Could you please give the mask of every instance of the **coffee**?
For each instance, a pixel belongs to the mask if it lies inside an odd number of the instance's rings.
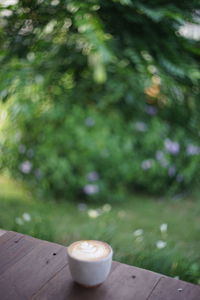
[[[83,241],[79,241],[75,242],[68,247],[68,252],[70,256],[76,259],[86,261],[97,261],[102,259],[108,256],[111,252],[112,251],[110,246],[106,243],[101,241],[91,240],[81,240]]]

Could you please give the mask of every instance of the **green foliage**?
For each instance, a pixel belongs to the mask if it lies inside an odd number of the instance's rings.
[[[118,200],[123,198],[126,191],[138,189],[152,193],[175,192],[193,187],[199,175],[199,116],[198,105],[200,72],[198,42],[181,36],[179,32],[180,26],[187,22],[194,22],[200,6],[198,1],[193,0],[189,2],[149,1],[148,5],[143,1],[120,0],[106,1],[97,0],[93,1],[35,1],[19,1],[12,5],[1,5],[2,19],[0,27],[1,53],[1,89],[0,96],[2,100],[1,151],[0,165],[2,169],[6,167],[16,176],[21,177],[37,188],[38,192],[58,198],[74,199],[78,197],[88,197],[96,199]]]
[[[161,121],[159,117],[146,116],[146,123],[135,118],[125,122],[116,111],[109,112],[102,118],[102,112],[90,107],[86,111],[84,107],[73,105],[69,108],[64,105],[44,105],[42,110],[41,102],[31,105],[26,102],[21,104],[14,101],[15,105],[11,105],[9,112],[11,120],[17,120],[14,130],[8,126],[5,130],[8,136],[12,136],[12,140],[6,139],[3,148],[4,154],[2,164],[8,166],[16,176],[32,183],[39,192],[49,193],[53,196],[59,198],[74,199],[86,195],[95,199],[103,199],[107,201],[123,199],[126,189],[138,188],[155,193],[163,193],[170,188],[172,193],[182,187],[187,187],[193,184],[193,178],[198,177],[199,148],[191,143],[191,139],[186,136],[184,129],[178,128],[171,134],[171,128]]]

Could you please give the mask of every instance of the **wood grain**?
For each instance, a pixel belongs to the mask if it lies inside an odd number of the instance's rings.
[[[115,262],[113,262],[111,272],[108,278],[103,284],[96,288],[90,289],[84,288],[73,282],[68,265],[66,247],[57,244],[39,240],[28,236],[13,232],[7,232],[0,236],[0,300],[23,300],[27,299],[32,300],[95,300],[200,300],[200,286],[198,286],[142,269]]]
[[[38,293],[34,295],[33,300],[52,300],[57,299],[55,300],[75,299],[79,294],[79,299],[85,299],[81,297],[88,297],[88,292],[90,296],[95,296],[96,292],[94,291],[99,291],[101,287],[101,286],[95,289],[87,289],[82,287],[77,284],[74,283],[71,277],[71,276],[68,265],[66,265],[48,282],[38,291]],[[113,262],[110,276],[119,264],[120,263],[114,262]],[[99,299],[97,298],[89,298],[92,299]]]
[[[0,282],[0,291],[3,296],[7,294],[8,284],[9,283],[10,288],[15,287],[19,294],[25,297],[30,297],[44,285],[54,274],[60,270],[67,261],[66,248],[57,244],[49,243],[44,241],[41,243],[37,243],[33,250],[24,256],[16,263],[10,267],[4,273],[1,277]],[[20,297],[13,300],[20,300]]]
[[[19,293],[21,292],[17,290],[15,286],[10,286],[8,282],[7,286],[7,290],[6,293],[3,293],[3,291],[0,291],[0,299],[3,300],[27,300],[27,298],[23,295]]]
[[[23,234],[19,234],[19,233],[14,234],[11,232],[9,232],[4,235],[0,237],[0,241],[2,242],[0,245],[0,256],[4,253],[6,253],[8,249],[20,241],[24,236]],[[3,239],[3,243],[2,241]]]
[[[163,299],[172,300],[200,300],[200,286],[195,285],[182,281],[167,277],[163,278],[161,278],[149,297],[148,300],[165,300]]]
[[[22,234],[18,234],[14,236],[14,237],[10,239],[0,247],[0,258],[1,256],[0,263],[0,273],[1,275],[6,271],[12,266],[20,260],[37,246],[40,241],[40,240],[35,239],[28,236],[20,235]]]
[[[148,296],[154,287],[157,283],[161,276],[161,275],[151,272],[137,268],[115,262],[113,262],[111,273],[107,280],[100,286],[96,288],[92,289],[83,288],[75,283],[72,280],[68,266],[64,268],[37,293],[33,298],[35,300],[43,299],[46,300],[54,300],[52,299],[61,300],[67,299],[72,300],[92,299],[99,300],[104,300],[111,299],[120,300],[124,299],[129,300],[135,299],[146,300]]]
[[[13,238],[15,238],[13,237],[18,235],[18,233],[10,231],[7,231],[6,233],[0,236],[0,248],[1,248],[3,244],[7,242],[9,239]]]
[[[6,231],[1,229],[0,230],[0,236],[1,236],[6,233]]]

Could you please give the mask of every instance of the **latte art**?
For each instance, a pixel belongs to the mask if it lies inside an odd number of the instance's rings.
[[[86,240],[84,241],[79,241],[72,244],[70,246],[68,249],[68,253],[73,257],[82,260],[93,261],[101,259],[107,256],[111,251],[111,249],[109,245],[105,243],[100,241],[90,240]]]

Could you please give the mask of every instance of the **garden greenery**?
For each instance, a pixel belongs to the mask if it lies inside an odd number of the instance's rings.
[[[175,192],[195,186],[198,178],[200,157],[199,130],[200,121],[198,107],[200,74],[199,63],[200,58],[199,41],[187,38],[180,34],[180,29],[186,22],[198,23],[200,5],[199,1],[152,1],[114,0],[110,1],[94,0],[83,1],[77,0],[28,1],[4,0],[1,4],[0,38],[1,46],[0,94],[1,100],[0,169],[7,168],[14,176],[25,179],[42,194],[47,194],[56,198],[75,199],[81,197],[101,199],[108,201],[123,199],[125,192],[136,190],[158,194],[168,191]]]

